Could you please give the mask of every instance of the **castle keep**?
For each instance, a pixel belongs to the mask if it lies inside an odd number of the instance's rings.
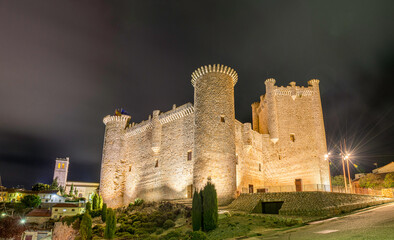
[[[313,79],[308,82],[309,87],[299,87],[292,81],[288,87],[275,87],[275,79],[265,80],[266,93],[260,97],[260,101],[252,104],[252,123],[241,123],[235,119],[234,88],[238,79],[237,73],[231,68],[221,65],[208,65],[200,68],[193,72],[191,81],[194,88],[194,104],[188,103],[164,113],[156,109],[149,119],[138,124],[130,123],[131,117],[123,114],[105,117],[103,121],[106,126],[101,171],[100,192],[105,202],[111,207],[127,205],[137,197],[149,201],[156,201],[166,199],[190,198],[195,188],[200,189],[209,181],[213,182],[217,189],[219,204],[227,204],[241,192],[330,190],[329,165],[324,156],[327,152],[324,125],[319,88],[319,80]]]

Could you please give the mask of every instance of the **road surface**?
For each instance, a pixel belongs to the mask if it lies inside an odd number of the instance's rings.
[[[394,203],[390,203],[371,209],[342,217],[330,219],[323,221],[314,223],[303,227],[297,228],[271,236],[263,237],[260,239],[277,239],[279,240],[284,239],[288,240],[321,239],[330,239],[334,240],[343,239],[355,239],[390,240],[394,240]]]

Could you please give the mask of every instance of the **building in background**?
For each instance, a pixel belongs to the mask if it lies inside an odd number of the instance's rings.
[[[66,186],[67,178],[68,174],[69,162],[69,157],[65,157],[67,158],[56,158],[56,162],[54,172],[53,178],[54,180],[57,179],[58,185],[63,187],[63,190]]]
[[[100,184],[98,183],[85,182],[73,181],[68,181],[68,172],[70,161],[70,157],[64,158],[56,158],[53,179],[57,179],[59,186],[63,187],[65,194],[69,194],[72,187],[72,195],[75,195],[77,197],[84,198],[90,200],[94,193],[97,193]]]
[[[378,174],[389,173],[394,172],[394,162],[392,162],[388,164],[379,168],[375,168],[377,169],[372,170],[372,173]]]
[[[56,219],[60,218],[64,216],[73,216],[79,214],[81,214],[85,212],[85,208],[81,205],[83,204],[62,203],[58,203],[52,207],[51,216],[52,219]]]
[[[71,186],[74,190],[75,196],[80,198],[84,198],[88,200],[92,200],[93,195],[97,192],[100,184],[99,183],[81,182],[72,181],[68,181],[66,185],[65,192],[67,194],[70,192],[71,188]]]

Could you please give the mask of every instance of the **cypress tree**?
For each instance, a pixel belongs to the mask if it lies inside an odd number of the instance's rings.
[[[95,193],[93,197],[92,204],[92,208],[93,210],[97,210],[98,208],[98,203],[99,205],[98,200],[98,195]]]
[[[192,207],[192,221],[193,231],[198,231],[201,229],[202,223],[202,202],[201,195],[196,189],[193,196]]]
[[[92,210],[92,206],[90,202],[89,201],[86,205],[86,212],[91,212]]]
[[[106,225],[104,233],[104,238],[107,239],[113,239],[115,235],[116,227],[116,218],[115,213],[113,209],[109,208],[107,214]]]
[[[216,228],[218,224],[218,212],[217,193],[215,187],[211,182],[208,182],[203,191],[203,227],[204,231],[208,231],[212,230]]]
[[[107,206],[104,202],[102,209],[102,211],[101,218],[103,222],[106,222],[107,214]]]
[[[98,209],[102,209],[103,205],[103,201],[102,196],[98,195]]]
[[[92,221],[91,217],[87,211],[82,218],[81,225],[80,223],[80,228],[79,232],[82,240],[90,240],[92,237]]]

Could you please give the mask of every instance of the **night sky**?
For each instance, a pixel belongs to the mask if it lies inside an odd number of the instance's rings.
[[[346,138],[348,148],[353,154],[352,159],[358,168],[352,167],[352,172],[372,170],[376,161],[381,166],[394,160],[394,98],[393,94],[394,68],[394,1],[293,1],[58,1],[1,1],[0,3],[0,174],[6,187],[21,185],[28,189],[36,182],[51,183],[56,157],[70,157],[69,180],[98,182],[99,178],[104,130],[103,117],[122,107],[131,114],[134,122],[145,121],[155,108],[166,112],[175,104],[180,105],[193,101],[193,88],[190,82],[190,74],[201,65],[219,63],[232,67],[238,72],[239,80],[235,88],[236,118],[242,122],[251,122],[251,103],[259,100],[259,96],[265,93],[264,79],[274,77],[280,86],[293,81],[302,86],[307,86],[307,80],[319,78],[328,145],[333,154],[340,140]],[[340,173],[339,158],[333,156],[332,170],[335,175]]]

